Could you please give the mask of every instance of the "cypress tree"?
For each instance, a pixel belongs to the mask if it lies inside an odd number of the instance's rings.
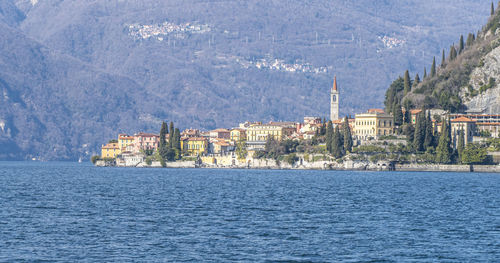
[[[171,120],[170,125],[169,141],[168,148],[170,149],[174,147],[173,140],[173,135],[175,130],[174,129],[174,124]]]
[[[409,72],[407,69],[404,75],[404,95],[408,94],[411,90],[411,81],[410,77]]]
[[[161,157],[163,162],[162,163],[162,167],[163,165],[164,160],[166,157],[167,152],[168,148],[168,145],[166,139],[166,135],[168,132],[168,127],[166,122],[162,122],[162,124],[160,132],[159,152],[159,154]]]
[[[173,148],[174,148],[180,151],[181,149],[180,134],[180,130],[177,128],[175,128],[174,137],[173,135],[174,139]]]
[[[431,68],[431,77],[434,77],[436,74],[436,64],[435,57],[433,57],[433,62]]]
[[[457,146],[458,158],[459,162],[461,162],[463,150],[464,150],[465,146],[464,132],[462,128],[461,130],[460,128],[459,135]]]
[[[344,120],[343,129],[344,145],[344,149],[346,152],[350,152],[352,151],[353,143],[351,131],[349,124],[348,117],[346,116]]]
[[[464,38],[462,34],[460,37],[459,45],[459,49],[458,53],[460,54],[464,49]]]
[[[325,139],[326,144],[326,148],[329,153],[332,153],[332,149],[331,149],[333,137],[333,128],[331,120],[330,122],[329,120],[327,125],[326,132],[326,141]]]
[[[337,125],[334,131],[333,135],[331,149],[332,147],[332,155],[337,159],[342,157],[343,147],[340,131],[338,125]]]
[[[427,77],[426,67],[424,67],[424,72],[423,79],[426,79]]]
[[[418,83],[419,85],[421,81],[420,80],[419,74],[417,73],[414,80],[413,85],[413,87],[417,87],[418,85]]]
[[[474,34],[470,33],[469,32],[466,42],[466,46],[468,47],[472,46],[472,45],[474,41]]]
[[[446,61],[445,60],[445,51],[443,48],[442,54],[442,58],[441,67],[444,67]]]
[[[493,16],[495,12],[495,10],[493,2],[491,4],[491,15]]]
[[[442,124],[441,133],[438,145],[436,149],[436,162],[438,163],[447,164],[451,162],[452,149],[451,149],[450,145],[451,141],[450,128],[447,122],[447,120],[443,120]]]
[[[429,147],[433,146],[434,142],[433,129],[432,121],[430,115],[430,111],[429,114],[427,116],[425,126],[425,131],[424,148],[426,149]]]
[[[414,146],[416,151],[422,151],[424,150],[425,130],[425,120],[421,113],[418,113],[415,127],[414,140]]]
[[[398,103],[395,103],[393,109],[393,122],[395,126],[401,126],[404,122],[404,118],[403,113],[401,107],[402,106]]]
[[[326,118],[323,118],[322,124],[321,128],[320,135],[324,135],[326,134],[326,130],[328,129],[326,129],[327,121],[326,123]]]
[[[450,47],[450,51],[449,58],[450,61],[454,60],[457,56],[457,52],[454,46],[454,45]]]

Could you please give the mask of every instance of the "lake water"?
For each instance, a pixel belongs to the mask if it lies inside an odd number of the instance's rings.
[[[19,162],[0,162],[0,261],[58,261],[65,262],[84,261],[129,262],[136,261],[159,262],[352,262],[426,262],[433,261],[456,262],[500,262],[500,174],[308,171],[169,169],[97,168],[87,164]]]

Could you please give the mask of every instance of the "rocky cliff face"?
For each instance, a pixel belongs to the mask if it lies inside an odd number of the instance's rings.
[[[481,61],[478,67],[474,69],[470,76],[469,87],[463,87],[460,93],[462,100],[468,111],[477,112],[481,112],[491,114],[496,114],[500,113],[500,47],[497,47],[481,59]],[[470,95],[472,94],[478,94],[476,95]]]

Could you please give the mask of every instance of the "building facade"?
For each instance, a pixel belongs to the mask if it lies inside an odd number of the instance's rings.
[[[116,158],[117,155],[121,154],[121,150],[118,143],[109,143],[105,145],[102,145],[101,150],[101,158]]]
[[[371,138],[377,138],[381,136],[393,135],[393,117],[389,114],[377,112],[370,112],[372,113],[355,114],[354,131],[354,135],[359,139],[365,140]]]
[[[247,146],[248,150],[264,150],[266,142],[270,137],[277,141],[280,141],[287,137],[292,135],[296,130],[295,124],[290,125],[289,123],[271,123],[269,124],[257,125],[249,127],[247,130]]]
[[[201,155],[208,152],[208,141],[206,138],[200,137],[191,137],[189,138],[183,138],[181,142],[181,146],[184,152],[187,153],[192,156],[196,156]]]
[[[451,123],[451,135],[452,145],[456,150],[458,143],[459,136],[461,129],[464,133],[464,144],[467,145],[467,144],[472,142],[473,141],[473,137],[475,133],[475,122],[472,120],[468,118],[462,116],[454,119],[450,121]]]

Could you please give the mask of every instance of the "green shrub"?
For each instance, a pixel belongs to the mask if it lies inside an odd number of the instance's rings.
[[[91,162],[94,164],[99,160],[101,159],[101,156],[97,155],[95,155],[91,157]]]

